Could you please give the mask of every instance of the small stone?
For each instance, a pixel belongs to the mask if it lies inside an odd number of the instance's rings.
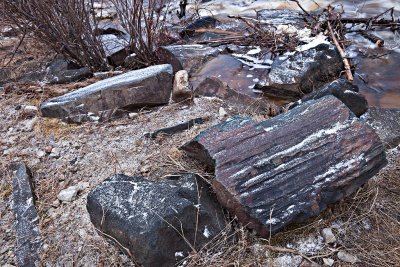
[[[344,251],[339,251],[337,255],[338,258],[342,261],[349,263],[354,264],[358,262],[360,262],[358,258],[355,256],[351,254]]]
[[[66,202],[70,202],[74,200],[77,195],[78,191],[79,191],[79,187],[75,186],[71,186],[66,189],[60,191],[57,197],[60,201]]]
[[[330,258],[323,258],[323,261],[324,265],[331,266],[334,264],[334,260]]]
[[[189,83],[189,75],[187,71],[185,70],[180,70],[175,74],[173,88],[172,98],[175,102],[179,102],[192,99],[193,94]]]
[[[221,120],[225,118],[228,114],[223,107],[220,107],[219,110],[219,119]]]
[[[36,151],[37,157],[41,158],[45,157],[46,153],[46,152],[42,150],[38,150],[37,153]]]
[[[57,208],[58,207],[60,206],[60,202],[58,199],[52,202],[52,206]]]
[[[33,114],[33,115],[37,113],[38,111],[38,107],[34,106],[24,106],[23,109],[24,112],[29,114]]]
[[[58,148],[53,148],[49,156],[52,158],[55,158],[56,159],[60,157],[60,149]]]
[[[331,228],[326,228],[322,229],[321,233],[324,239],[324,242],[328,244],[331,244],[336,242],[336,238],[334,234],[333,233]]]
[[[129,118],[132,119],[136,118],[140,115],[138,113],[132,112],[128,114]]]
[[[45,148],[45,152],[49,154],[52,152],[53,147],[51,146],[46,146]]]

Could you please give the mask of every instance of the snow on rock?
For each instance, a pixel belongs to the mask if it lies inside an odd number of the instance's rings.
[[[137,263],[144,266],[174,266],[176,261],[186,257],[191,250],[191,246],[195,244],[196,249],[201,248],[210,241],[225,228],[223,211],[206,183],[199,177],[193,174],[186,174],[181,176],[174,176],[163,181],[155,182],[148,181],[142,177],[131,177],[123,175],[116,175],[108,178],[94,189],[87,197],[87,208],[92,222],[94,226],[111,238],[117,241],[127,249],[126,253],[133,255]]]
[[[348,108],[338,98],[331,96],[326,96],[316,100],[311,100],[283,114],[259,123],[251,122],[242,126],[237,126],[241,120],[236,118],[237,123],[222,123],[204,131],[182,147],[188,155],[202,161],[215,169],[214,189],[222,204],[244,224],[253,229],[263,236],[269,236],[270,232],[277,232],[290,222],[301,222],[320,213],[330,204],[352,193],[382,168],[386,163],[383,145],[376,133],[370,126],[356,118]]]

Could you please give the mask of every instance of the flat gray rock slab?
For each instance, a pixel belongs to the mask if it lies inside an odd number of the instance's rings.
[[[87,197],[87,208],[92,222],[99,232],[109,238],[118,242],[124,252],[128,254],[140,266],[152,266],[163,267],[173,266],[185,257],[194,249],[199,250],[225,229],[225,221],[222,209],[209,187],[200,177],[193,174],[185,174],[171,177],[175,179],[168,179],[156,182],[147,180],[142,177],[131,177],[123,175],[116,175],[106,179],[103,183],[97,186]]]
[[[40,251],[42,244],[42,240],[39,228],[39,218],[34,203],[34,196],[32,191],[31,176],[30,171],[26,165],[21,163],[16,163],[11,165],[11,169],[13,172],[13,211],[15,215],[16,243],[15,253],[16,257],[17,266],[24,267],[38,266],[40,259]]]
[[[89,114],[95,115],[99,115],[104,111],[112,111],[144,107],[165,104],[169,102],[173,84],[173,73],[172,66],[168,64],[164,64],[128,72],[124,74],[103,80],[56,98],[51,99],[41,105],[42,116],[75,121],[74,118]]]

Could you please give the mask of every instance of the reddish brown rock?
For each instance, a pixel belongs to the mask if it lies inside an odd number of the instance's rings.
[[[212,97],[214,96],[225,100],[225,102],[241,107],[247,110],[260,111],[264,110],[269,110],[270,105],[265,98],[258,97],[252,97],[243,93],[234,90],[229,87],[228,84],[215,77],[208,77],[199,84],[195,90],[195,95],[199,95]]]
[[[214,189],[221,203],[244,224],[253,229],[263,236],[268,236],[270,232],[275,232],[292,222],[301,222],[310,217],[318,214],[330,204],[351,194],[382,168],[387,163],[382,142],[370,126],[356,118],[342,102],[333,96],[327,96],[317,100],[312,100],[272,119],[258,123],[249,121],[235,120],[216,126],[203,132],[190,142],[184,145],[183,149],[191,156],[202,160],[215,169]]]

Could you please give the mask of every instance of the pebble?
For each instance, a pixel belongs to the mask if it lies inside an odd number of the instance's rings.
[[[56,159],[60,157],[60,152],[61,152],[59,148],[53,148],[49,156],[52,158],[55,158]]]
[[[326,228],[322,229],[321,233],[324,239],[324,242],[328,244],[331,244],[336,242],[337,241],[335,235],[333,233],[331,228]]]
[[[53,147],[51,146],[46,146],[45,148],[45,152],[49,154],[52,152]]]
[[[339,251],[337,255],[338,258],[342,261],[349,263],[354,264],[358,262],[360,262],[358,258],[355,256],[351,254],[344,251]]]
[[[70,202],[74,200],[76,197],[79,190],[79,187],[77,186],[71,186],[67,188],[60,191],[57,197],[60,201],[66,202]]]
[[[223,107],[220,107],[219,110],[219,119],[221,119],[225,118],[228,114]]]
[[[324,265],[331,266],[334,264],[334,260],[330,258],[323,258],[323,261]]]
[[[24,106],[23,109],[24,112],[27,113],[32,114],[36,114],[38,111],[38,107],[34,106]]]
[[[128,115],[130,119],[132,119],[137,118],[139,114],[134,112],[130,113]]]
[[[46,153],[46,152],[42,150],[38,150],[37,153],[36,151],[37,157],[41,158],[45,157]]]

